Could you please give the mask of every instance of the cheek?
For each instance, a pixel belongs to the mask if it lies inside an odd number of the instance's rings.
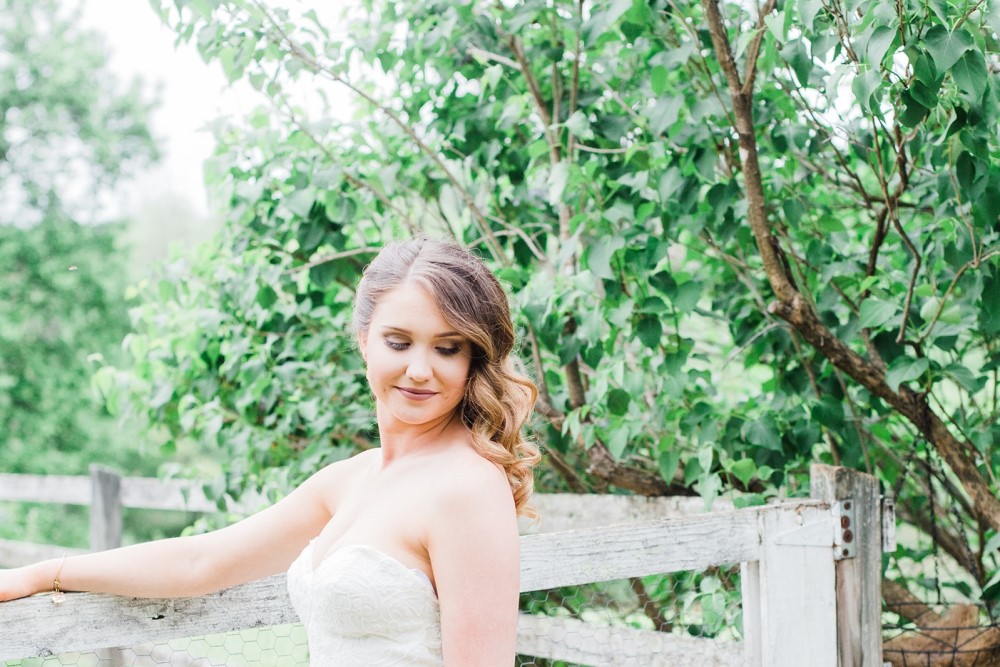
[[[459,387],[463,394],[466,390],[471,380],[471,362],[466,358],[461,364],[457,364],[453,371],[452,378],[453,383]]]

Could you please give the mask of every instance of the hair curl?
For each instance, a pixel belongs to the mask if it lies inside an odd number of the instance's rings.
[[[516,341],[507,298],[498,280],[478,257],[454,242],[421,238],[386,245],[365,270],[356,292],[353,327],[363,335],[367,332],[375,307],[381,296],[408,281],[414,281],[429,291],[436,299],[444,318],[472,344],[472,359],[464,397],[458,408],[465,424],[470,430],[476,451],[486,459],[502,467],[506,473],[518,514],[534,518],[538,515],[529,503],[534,484],[532,468],[540,461],[539,447],[522,436],[522,428],[531,415],[537,394],[536,384],[516,371],[510,356]]]

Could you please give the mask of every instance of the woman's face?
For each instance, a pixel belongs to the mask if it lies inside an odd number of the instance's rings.
[[[367,365],[367,378],[378,405],[380,418],[385,417],[404,424],[417,425],[449,420],[464,395],[471,361],[471,344],[444,319],[436,300],[428,291],[414,283],[405,283],[383,295],[376,305],[367,334],[359,337],[360,348]]]

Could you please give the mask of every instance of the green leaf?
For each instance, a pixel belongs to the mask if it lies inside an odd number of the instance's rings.
[[[808,85],[813,66],[813,62],[804,44],[802,39],[797,39],[787,43],[781,50],[781,55],[791,67],[802,86]]]
[[[632,7],[632,0],[614,0],[602,10],[594,12],[582,27],[582,34],[585,45],[593,45],[602,35],[606,34],[615,23]],[[531,11],[523,11],[524,15],[532,16]]]
[[[744,487],[748,486],[750,481],[756,472],[756,464],[752,459],[747,458],[734,462],[730,467],[730,472],[742,483]]]
[[[950,377],[959,385],[967,391],[971,393],[976,393],[982,389],[988,379],[985,375],[975,375],[970,369],[963,365],[953,361],[943,368],[944,374]]]
[[[862,302],[860,309],[860,325],[865,328],[874,328],[882,326],[896,315],[899,311],[898,306],[894,303],[883,301],[874,298],[870,298]]]
[[[968,51],[952,66],[952,74],[957,86],[975,103],[982,99],[989,78],[984,57],[980,51],[973,49]]]
[[[609,412],[616,416],[622,416],[626,414],[631,401],[631,397],[629,393],[622,389],[618,388],[614,388],[607,394],[607,404]]]
[[[676,295],[670,298],[676,310],[683,313],[688,313],[694,310],[701,296],[704,285],[700,282],[691,280],[678,287]]]
[[[923,43],[933,59],[937,72],[944,72],[948,70],[970,49],[974,47],[974,42],[972,37],[963,27],[951,33],[943,25],[936,25],[927,32]]]
[[[782,449],[781,441],[774,418],[770,415],[764,415],[763,417],[745,424],[742,429],[742,434],[746,441],[752,444],[772,450],[780,452]]]
[[[917,359],[906,357],[900,357],[893,362],[886,374],[886,383],[893,391],[897,391],[900,384],[915,380],[923,375],[929,368],[929,361],[926,357]]]
[[[793,227],[797,226],[806,212],[806,208],[798,199],[787,198],[782,203],[782,207],[786,223]]]
[[[256,298],[257,303],[265,310],[270,309],[278,300],[277,294],[269,285],[264,285],[258,290]]]
[[[877,107],[873,108],[873,97],[881,88],[883,81],[881,73],[877,70],[873,69],[869,69],[856,76],[852,84],[852,89],[858,102],[864,110],[873,113],[877,111]]]
[[[940,84],[941,78],[933,60],[925,51],[920,51],[913,61],[913,71],[915,79],[928,87],[936,91]]]
[[[955,170],[956,178],[965,195],[971,190],[976,177],[976,159],[967,151],[962,151],[956,160]]]
[[[924,120],[929,113],[929,109],[915,99],[909,90],[904,90],[901,94],[901,100],[903,104],[903,110],[899,115],[899,119],[902,124],[907,127],[914,127]],[[919,81],[914,86],[920,86]]]
[[[784,42],[786,38],[785,23],[785,11],[773,11],[764,17],[765,24],[776,40],[780,42]]]
[[[654,96],[660,96],[665,92],[669,76],[669,70],[665,67],[661,65],[655,65],[650,71],[650,83]]]
[[[798,0],[798,6],[799,14],[802,20],[803,25],[808,29],[812,29],[814,25],[816,17],[824,7],[823,0]]]
[[[149,406],[155,410],[166,404],[173,397],[174,387],[167,382],[160,382],[153,387],[152,394],[149,399]]]
[[[652,110],[647,113],[650,129],[655,134],[661,134],[676,123],[679,117],[679,112],[683,108],[685,101],[684,96],[672,95],[657,97]]]
[[[620,460],[628,444],[629,434],[628,430],[619,424],[618,426],[612,425],[611,433],[606,443],[608,449],[615,461]]]
[[[918,103],[928,110],[935,108],[939,100],[937,92],[941,85],[938,85],[932,88],[919,81],[914,81],[910,87],[904,94],[907,93]]]
[[[689,486],[701,476],[703,471],[696,457],[690,457],[685,461],[684,468],[684,485]]]
[[[615,251],[624,246],[624,239],[616,236],[614,237],[605,237],[598,239],[590,245],[587,255],[587,265],[593,275],[599,278],[606,279],[613,279],[614,275],[610,266],[610,260]]]
[[[886,56],[886,54],[897,35],[897,30],[886,26],[879,26],[872,34],[866,46],[866,59],[873,69],[879,69]]]
[[[657,460],[658,468],[662,478],[668,483],[673,483],[680,459],[681,451],[675,447],[662,452]]]
[[[310,188],[297,190],[288,195],[285,201],[286,205],[291,212],[295,215],[302,218],[308,217],[310,211],[315,200],[315,192]]]
[[[636,327],[638,337],[643,344],[649,349],[654,350],[658,348],[662,335],[662,324],[658,317],[650,315],[644,315],[639,320]]]
[[[985,277],[982,300],[978,316],[979,320],[979,326],[984,334],[988,336],[994,336],[1000,333],[1000,270],[993,266]]]
[[[664,270],[657,273],[650,277],[649,281],[651,285],[660,291],[671,300],[675,298],[678,288],[677,283],[669,271]]]
[[[818,230],[825,233],[846,232],[847,228],[841,218],[827,215],[819,219],[816,224]]]

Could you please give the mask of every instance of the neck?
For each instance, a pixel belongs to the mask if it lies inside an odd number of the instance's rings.
[[[387,465],[395,459],[412,455],[433,453],[453,446],[463,438],[465,428],[457,411],[431,422],[415,425],[402,423],[387,417],[378,405],[376,411],[379,432],[383,466]]]

